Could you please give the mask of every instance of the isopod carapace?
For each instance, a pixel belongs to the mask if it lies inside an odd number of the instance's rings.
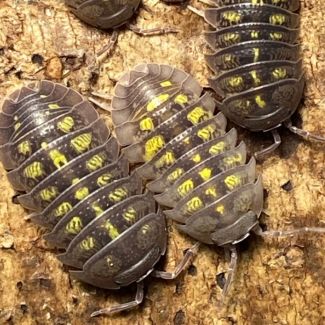
[[[119,0],[104,1],[102,0],[65,0],[65,2],[69,7],[72,12],[81,20],[92,26],[103,29],[109,29],[116,28],[126,23],[131,19],[138,8],[142,0],[121,1]]]
[[[111,132],[90,103],[75,91],[62,85],[47,81],[40,81],[17,90],[4,100],[0,117],[0,158],[4,167],[8,172],[8,178],[15,190],[19,191],[18,200],[24,208],[32,211],[30,216],[32,221],[46,227],[50,232],[44,237],[55,246],[66,250],[60,258],[63,263],[74,268],[71,272],[75,278],[99,287],[109,289],[116,289],[133,283],[137,284],[136,300],[128,303],[97,311],[93,314],[110,313],[132,308],[143,300],[143,279],[153,272],[154,266],[165,252],[167,237],[165,218],[150,192],[143,193],[143,182],[136,173],[130,175],[128,160],[119,154],[119,146],[115,138],[110,136]]]
[[[300,104],[304,88],[304,76],[302,68],[300,47],[297,41],[299,30],[299,1],[295,0],[290,1],[268,1],[212,0],[207,2],[213,8],[207,8],[203,11],[199,11],[194,8],[192,10],[204,17],[211,29],[205,32],[205,38],[213,53],[204,55],[208,66],[216,73],[216,77],[209,79],[209,85],[216,93],[220,99],[218,105],[223,113],[236,124],[255,132],[262,131],[272,131],[275,144],[255,154],[260,159],[273,150],[281,143],[281,139],[276,129],[282,124],[286,125],[289,129],[305,138],[321,142],[325,141],[323,137],[309,133],[292,126],[290,120]]]
[[[256,163],[254,157],[248,160],[245,142],[237,143],[237,131],[233,129],[226,131],[226,120],[224,114],[216,111],[216,102],[208,93],[202,94],[202,89],[190,75],[170,66],[153,64],[141,64],[122,76],[121,81],[117,83],[112,103],[112,114],[117,141],[126,147],[121,150],[129,161],[137,164],[136,172],[147,181],[146,185],[149,190],[156,193],[154,197],[169,218],[175,221],[178,229],[200,242],[224,247],[231,252],[231,269],[224,288],[224,295],[229,289],[237,259],[236,246],[253,232],[262,236],[273,235],[289,235],[292,231],[277,233],[272,231],[264,232],[260,229],[259,220],[263,207],[263,189],[261,177],[256,174]],[[177,273],[155,272],[156,276],[167,279],[175,278],[186,264],[182,263]],[[295,71],[296,66],[290,62],[284,61],[291,74],[300,73]],[[325,232],[322,228],[295,229],[293,232],[317,231]],[[187,256],[195,254],[198,244],[186,252]],[[262,74],[264,81],[272,77],[272,73],[267,71]]]

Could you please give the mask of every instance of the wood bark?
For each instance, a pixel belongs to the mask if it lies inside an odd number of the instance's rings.
[[[309,235],[284,239],[264,240],[251,236],[241,248],[238,269],[232,289],[223,306],[218,305],[221,295],[219,281],[227,270],[228,262],[222,249],[206,246],[201,248],[191,267],[174,281],[147,279],[145,302],[133,311],[112,317],[88,318],[91,312],[101,307],[133,299],[134,290],[111,291],[99,290],[70,279],[67,271],[55,257],[55,250],[49,248],[41,238],[44,230],[29,222],[27,211],[12,201],[14,193],[6,179],[5,172],[1,167],[0,172],[0,324],[157,324],[194,325],[263,324],[316,325],[325,324],[325,235]],[[98,30],[85,25],[69,13],[63,1],[53,0],[28,1],[20,0],[2,0],[0,4],[0,93],[1,99],[16,88],[33,80],[52,79],[72,86],[87,96],[93,91],[111,94],[115,80],[126,70],[141,62],[155,62],[171,64],[192,74],[205,86],[211,73],[204,62],[205,47],[202,32],[207,27],[202,19],[183,7],[165,5],[157,0],[146,0],[135,21],[138,26],[149,28],[160,26],[176,26],[180,33],[150,37],[142,37],[121,28],[117,44],[101,66],[97,76],[89,67],[95,56],[109,41],[111,33]],[[325,226],[325,152],[322,146],[305,142],[285,130],[281,130],[283,144],[273,155],[257,166],[262,176],[266,193],[262,222],[270,229],[286,229],[294,226],[313,225]],[[301,1],[301,31],[302,53],[307,82],[303,100],[297,116],[301,117],[303,129],[324,135],[325,99],[325,7],[322,0]],[[191,239],[177,232],[171,223],[169,230],[169,243],[167,257],[160,267],[171,270],[183,255],[183,251],[194,243]],[[251,153],[270,138],[266,136],[240,131],[241,138],[246,139]],[[101,112],[110,125],[109,113]],[[192,2],[199,8],[203,7],[198,2]]]

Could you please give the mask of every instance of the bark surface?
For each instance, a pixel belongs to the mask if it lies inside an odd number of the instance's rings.
[[[115,292],[100,290],[79,283],[70,279],[67,271],[56,258],[54,250],[49,249],[41,237],[45,231],[28,221],[28,212],[12,201],[14,193],[6,179],[4,170],[0,167],[0,324],[140,324],[208,325],[245,324],[275,324],[306,325],[325,324],[325,235],[309,235],[280,240],[264,240],[255,237],[249,238],[240,250],[239,266],[231,292],[223,307],[217,305],[221,296],[220,281],[229,264],[222,250],[212,247],[202,247],[190,268],[174,281],[147,279],[145,302],[134,311],[112,317],[88,318],[91,312],[101,307],[123,302],[133,298],[134,289]],[[156,62],[171,64],[192,74],[204,85],[211,74],[204,62],[203,53],[205,47],[201,32],[206,27],[202,19],[183,7],[167,6],[156,0],[146,0],[134,22],[145,29],[160,26],[176,26],[180,33],[150,37],[142,37],[124,29],[120,31],[117,44],[96,73],[89,71],[95,56],[109,41],[112,33],[100,31],[85,25],[68,12],[62,0],[42,0],[38,1],[18,0],[1,0],[0,5],[0,98],[22,85],[31,81],[45,78],[58,81],[72,86],[87,96],[93,91],[111,94],[116,79],[126,70],[141,62]],[[305,142],[285,130],[281,130],[283,144],[274,154],[257,167],[262,176],[266,193],[262,222],[270,229],[286,229],[294,226],[313,225],[325,226],[325,147]],[[325,9],[323,0],[301,1],[301,29],[302,51],[307,83],[302,104],[297,115],[301,117],[303,129],[324,135],[325,94]],[[183,250],[194,244],[192,240],[179,233],[170,225],[168,254],[161,267],[171,271],[183,254]],[[246,139],[251,152],[267,141],[269,137],[242,131],[239,136]],[[101,111],[109,125],[109,114]],[[202,7],[198,2],[195,6]]]

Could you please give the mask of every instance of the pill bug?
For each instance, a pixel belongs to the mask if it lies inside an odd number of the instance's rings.
[[[142,182],[136,173],[129,175],[129,165],[126,159],[119,156],[119,147],[115,138],[110,136],[110,131],[91,104],[75,91],[62,85],[47,81],[40,82],[23,87],[12,93],[3,103],[0,115],[0,158],[13,188],[21,194],[18,198],[19,203],[25,208],[32,211],[31,216],[32,221],[46,227],[50,232],[45,236],[50,243],[66,251],[58,257],[62,262],[72,268],[70,272],[75,278],[98,287],[109,289],[116,289],[137,282],[137,292],[135,301],[94,312],[93,316],[103,313],[110,313],[127,309],[141,302],[143,298],[143,288],[142,279],[149,275],[160,258],[165,253],[167,236],[165,218],[157,208],[155,201],[149,191],[143,192]]]
[[[121,1],[113,0],[114,1],[91,0],[65,0],[65,2],[72,12],[81,20],[92,26],[103,29],[107,29],[116,28],[124,24],[130,20],[133,16],[138,8],[142,0]]]
[[[274,144],[257,153],[255,157],[262,158],[280,145],[281,139],[276,129],[282,124],[286,125],[291,131],[300,135],[304,138],[320,142],[325,142],[325,138],[294,127],[290,121],[290,118],[298,108],[304,90],[304,79],[299,45],[297,41],[299,30],[299,17],[297,13],[300,5],[299,0],[265,0],[261,1],[249,0],[209,0],[203,1],[214,8],[208,8],[201,12],[191,7],[193,11],[204,17],[211,29],[204,33],[206,42],[214,52],[205,56],[207,64],[217,76],[209,80],[209,85],[221,99],[218,105],[223,113],[236,124],[255,132],[264,131],[271,131],[274,139]]]
[[[215,114],[216,103],[209,93],[202,94],[202,88],[193,77],[182,71],[167,65],[149,64],[141,64],[124,74],[116,85],[112,102],[112,117],[116,137],[122,148],[123,155],[133,164],[143,163],[135,170],[146,182],[147,189],[155,193],[154,197],[169,218],[176,222],[176,227],[184,233],[202,243],[220,246],[231,252],[231,260],[227,280],[223,290],[223,296],[227,293],[233,278],[237,259],[236,245],[249,236],[252,231],[260,236],[290,235],[294,233],[313,232],[325,232],[324,228],[311,228],[297,229],[280,232],[272,231],[262,231],[259,225],[259,217],[263,208],[263,189],[261,177],[256,174],[255,161],[254,156],[246,163],[246,147],[244,142],[237,144],[237,131],[233,128],[226,133],[226,119],[222,112]],[[171,275],[164,272],[156,272],[156,275],[166,279],[171,279]],[[192,256],[197,252],[198,242],[186,253]],[[176,277],[187,264],[184,264],[172,278]]]
[[[129,1],[113,0],[109,1],[101,0],[64,0],[71,12],[81,20],[91,26],[105,30],[114,30],[109,48],[105,49],[107,51],[112,47],[117,40],[117,31],[121,26],[126,26],[135,33],[142,35],[153,35],[178,32],[175,28],[167,27],[147,29],[142,29],[130,23],[130,22],[138,10],[142,0],[133,0]],[[176,0],[166,0],[165,3],[177,3],[182,1]]]

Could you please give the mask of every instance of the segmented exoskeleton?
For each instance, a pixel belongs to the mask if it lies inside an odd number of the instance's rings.
[[[236,244],[243,241],[252,231],[262,236],[275,235],[283,236],[301,232],[325,232],[324,228],[307,228],[281,232],[267,231],[263,232],[259,225],[259,219],[263,206],[263,189],[261,177],[256,175],[254,157],[246,163],[246,148],[243,142],[237,144],[237,133],[234,128],[226,132],[226,119],[222,112],[215,115],[216,108],[215,101],[208,93],[202,94],[202,88],[191,76],[184,72],[167,65],[149,64],[141,64],[121,77],[115,88],[115,94],[112,101],[112,117],[115,128],[115,134],[120,145],[126,147],[121,150],[130,163],[144,163],[135,170],[147,183],[147,188],[151,191],[157,193],[154,197],[163,208],[166,215],[177,223],[177,228],[200,242],[224,247],[231,252],[230,272],[223,291],[224,296],[230,287],[237,261]],[[155,271],[156,275],[166,279],[174,278],[183,270],[179,267],[174,274]],[[195,254],[199,244],[195,244],[186,254]]]
[[[70,273],[76,278],[101,288],[116,289],[137,282],[137,293],[134,301],[99,310],[91,315],[110,314],[137,306],[143,299],[143,279],[149,275],[166,279],[173,279],[181,272],[198,249],[198,243],[190,248],[172,273],[154,270],[154,266],[165,252],[167,235],[164,215],[161,209],[172,208],[164,213],[177,222],[179,229],[200,242],[222,246],[231,251],[231,261],[230,270],[224,290],[224,295],[229,289],[236,267],[237,256],[235,245],[245,239],[252,232],[262,235],[285,235],[302,232],[324,232],[323,228],[307,228],[278,232],[271,231],[263,232],[258,225],[263,205],[263,190],[261,178],[256,175],[254,157],[246,163],[246,148],[243,142],[237,144],[237,133],[234,128],[226,132],[226,119],[222,113],[215,114],[215,102],[209,94],[202,94],[202,88],[190,75],[167,65],[142,64],[125,74],[116,85],[112,106],[112,117],[118,142],[125,147],[119,157],[119,145],[90,103],[74,90],[52,82],[45,81],[19,89],[4,101],[0,118],[0,158],[8,174],[9,181],[16,190],[23,193],[17,199],[27,209],[32,210],[31,220],[51,230],[45,238],[55,246],[66,251],[58,257],[65,264],[75,269]],[[144,163],[133,171],[129,177],[129,162],[134,163]],[[143,194],[142,180],[147,180],[147,191]],[[155,200],[160,204],[162,208],[156,209]]]
[[[3,103],[0,118],[0,159],[4,167],[8,171],[8,178],[15,190],[25,193],[18,197],[18,201],[27,209],[32,211],[31,220],[47,228],[51,232],[44,237],[57,247],[65,249],[65,253],[59,256],[60,261],[75,269],[70,273],[76,278],[101,288],[116,289],[136,282],[138,287],[136,300],[122,305],[114,306],[108,310],[112,313],[129,308],[141,302],[143,298],[143,290],[142,279],[151,273],[155,264],[165,252],[167,236],[164,216],[157,209],[154,199],[148,191],[143,194],[142,180],[135,174],[129,175],[129,164],[125,158],[119,156],[119,147],[115,138],[110,136],[110,131],[91,104],[75,91],[62,85],[47,81],[42,81],[14,91]],[[94,313],[95,316],[106,311],[105,309]]]
[[[255,155],[260,157],[274,150],[282,142],[276,130],[282,123],[286,124],[292,131],[303,136],[317,141],[324,142],[324,138],[296,128],[291,125],[290,118],[297,109],[303,93],[304,83],[302,64],[299,45],[297,41],[299,30],[299,15],[295,12],[299,11],[299,0],[208,0],[203,1],[214,7],[204,10],[201,14],[213,30],[205,32],[205,39],[214,53],[205,55],[207,64],[216,74],[215,78],[209,80],[210,85],[222,99],[219,103],[221,111],[231,120],[237,124],[252,131],[272,131],[276,143]]]

